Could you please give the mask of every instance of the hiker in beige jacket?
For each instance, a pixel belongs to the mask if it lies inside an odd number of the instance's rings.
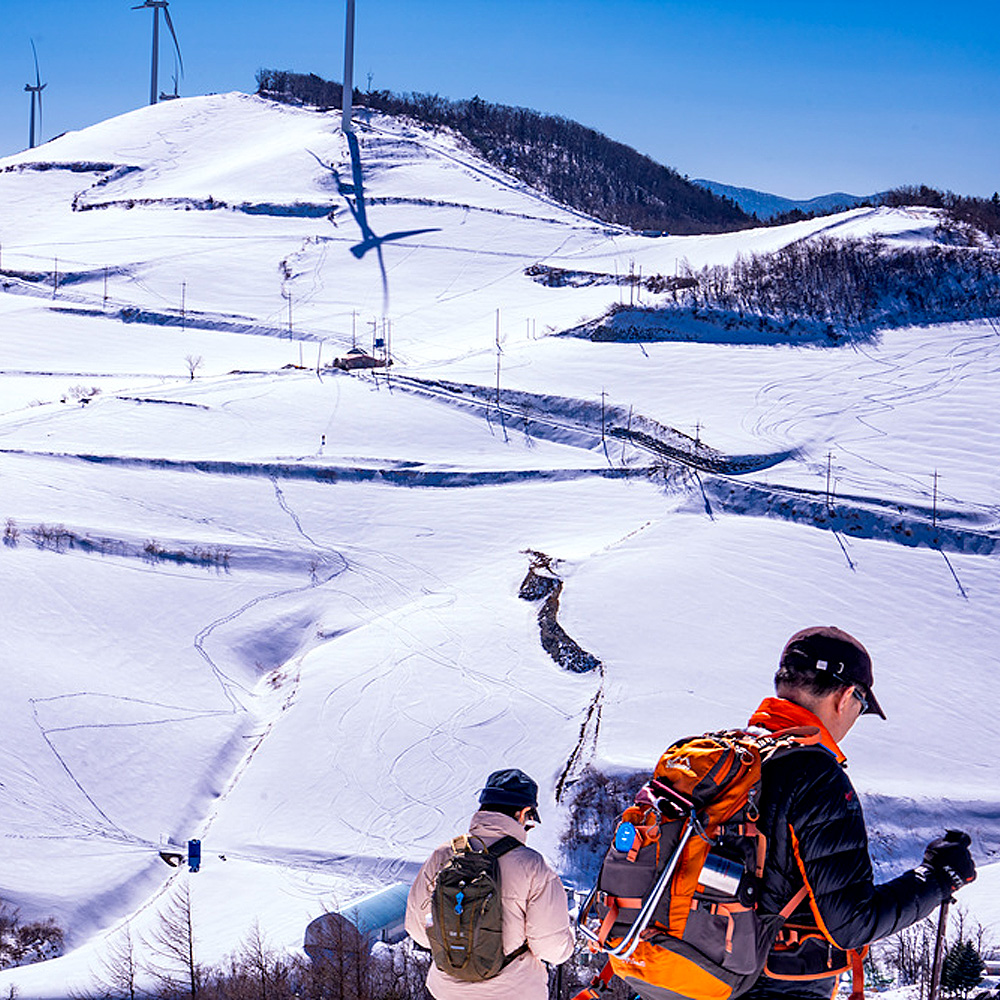
[[[555,965],[565,962],[573,952],[574,942],[566,895],[558,876],[539,853],[523,845],[504,854],[499,858],[504,952],[508,957],[527,944],[527,949],[512,960],[494,978],[476,982],[462,982],[431,964],[426,985],[435,1000],[546,1000],[548,993],[548,974],[543,962]],[[528,830],[537,821],[537,784],[517,768],[491,773],[480,795],[480,808],[470,820],[469,835],[488,846],[509,835],[524,844]],[[431,898],[436,877],[454,853],[450,842],[438,848],[420,870],[410,890],[406,914],[406,930],[419,946],[430,948],[427,930],[431,917]]]

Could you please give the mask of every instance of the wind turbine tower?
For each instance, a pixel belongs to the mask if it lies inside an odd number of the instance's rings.
[[[159,13],[162,8],[165,21],[173,40],[176,51],[181,73],[183,76],[183,62],[175,30],[168,10],[169,0],[146,0],[143,4],[133,7],[133,10],[152,8],[153,14],[150,97],[150,104],[156,104],[158,99],[158,60],[159,38]]]
[[[342,112],[342,129],[345,133],[351,131],[351,117],[353,98],[354,31],[355,13],[355,0],[347,0],[346,9],[345,52],[343,83]]]
[[[30,125],[29,130],[29,148],[34,148],[36,144],[35,107],[37,94],[38,112],[38,132],[41,133],[42,117],[42,108],[41,91],[48,85],[41,83],[37,53],[32,39],[31,44],[36,72],[36,82],[34,86],[26,84],[24,90],[31,93]]]

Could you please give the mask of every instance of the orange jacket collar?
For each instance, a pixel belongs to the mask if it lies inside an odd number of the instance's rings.
[[[806,708],[783,698],[769,697],[764,700],[748,722],[752,726],[759,726],[773,732],[783,729],[802,726],[814,726],[820,729],[820,741],[836,758],[842,764],[846,762],[846,757],[830,733],[814,713]]]

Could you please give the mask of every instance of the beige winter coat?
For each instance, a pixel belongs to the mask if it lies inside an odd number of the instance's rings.
[[[504,953],[510,954],[527,941],[530,950],[516,959],[492,979],[480,982],[461,982],[441,971],[432,963],[427,978],[428,990],[438,1000],[546,1000],[548,992],[545,962],[556,965],[565,962],[573,952],[574,938],[565,891],[558,877],[539,853],[525,846],[508,851],[499,859],[503,914]],[[429,947],[427,928],[430,918],[431,893],[438,873],[452,855],[451,843],[438,847],[421,869],[409,893],[406,916],[406,930],[420,946]],[[473,815],[468,832],[489,845],[509,834],[524,843],[527,832],[517,821],[501,813],[482,810]]]

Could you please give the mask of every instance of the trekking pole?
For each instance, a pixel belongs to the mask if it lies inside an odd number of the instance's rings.
[[[937,930],[929,990],[928,1000],[938,1000],[943,963],[944,944],[947,926],[948,912],[953,899],[950,895],[941,903]]]

